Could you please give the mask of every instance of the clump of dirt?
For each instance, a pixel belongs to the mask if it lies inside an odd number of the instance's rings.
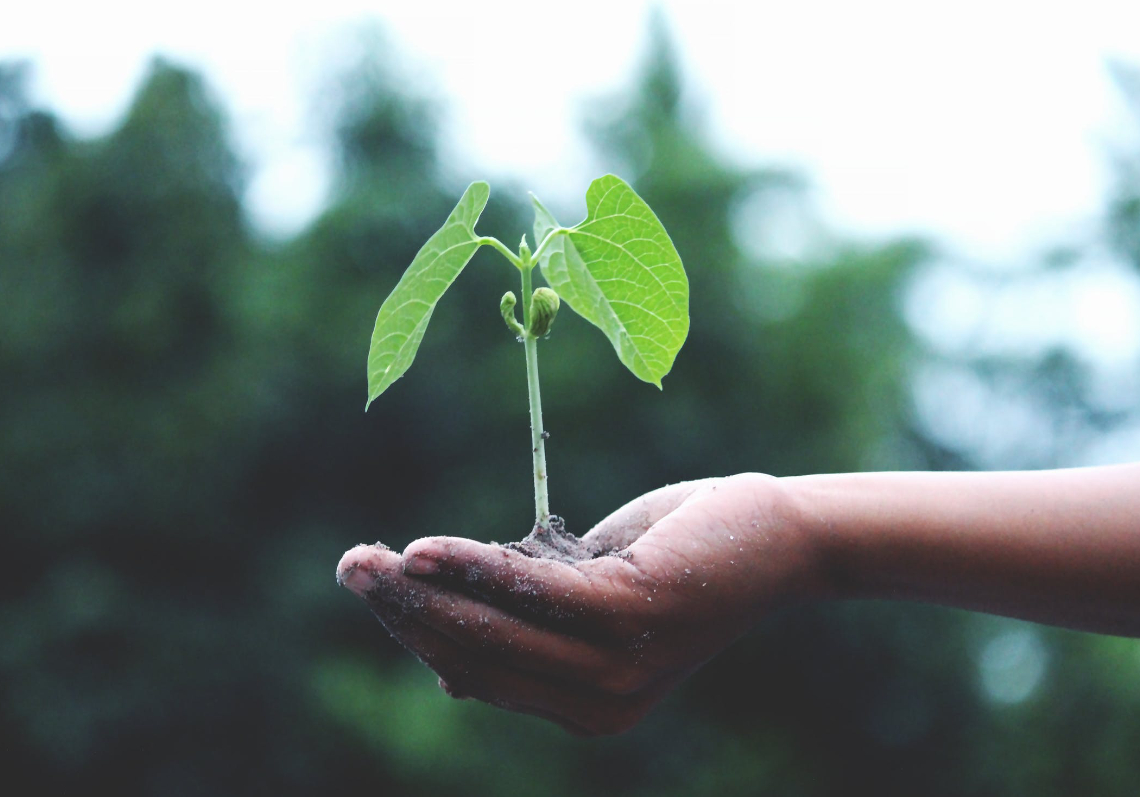
[[[581,538],[566,530],[564,519],[553,514],[550,518],[550,529],[545,529],[536,524],[532,530],[523,540],[506,544],[506,548],[520,552],[530,557],[550,559],[569,564],[594,558],[595,555]]]
[[[521,541],[509,543],[502,547],[521,552],[531,558],[549,559],[568,564],[572,564],[608,555],[621,556],[624,548],[634,541],[638,535],[617,533],[596,535],[589,539],[580,538],[567,530],[563,519],[555,515],[550,515],[550,529],[545,529],[536,524],[530,533]]]

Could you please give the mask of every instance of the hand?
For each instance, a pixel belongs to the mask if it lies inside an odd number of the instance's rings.
[[[476,698],[505,708],[545,717],[580,735],[617,734],[635,725],[664,695],[743,632],[776,603],[813,593],[818,585],[815,550],[779,480],[755,473],[672,485],[647,494],[619,509],[586,535],[586,541],[604,549],[620,547],[615,553],[573,564],[530,558],[519,552],[455,537],[429,537],[412,542],[401,556],[380,546],[359,546],[346,553],[338,567],[338,580],[363,597],[390,632],[440,675],[440,684],[451,696]]]

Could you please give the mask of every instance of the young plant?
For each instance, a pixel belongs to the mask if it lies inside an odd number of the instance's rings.
[[[520,273],[523,320],[515,318],[516,295],[509,291],[501,298],[500,311],[508,328],[524,346],[530,405],[536,527],[550,531],[549,497],[537,358],[537,340],[547,335],[562,302],[605,333],[621,361],[639,378],[660,387],[689,331],[688,282],[679,255],[656,215],[625,181],[610,174],[593,181],[586,194],[587,218],[573,227],[562,227],[534,196],[536,247],[532,253],[523,234],[517,255],[496,238],[476,234],[474,227],[489,198],[489,185],[483,181],[470,184],[443,226],[425,243],[379,311],[371,341],[367,367],[369,397],[366,408],[410,367],[437,302],[480,247],[487,245],[499,251]],[[531,288],[536,264],[550,287]]]

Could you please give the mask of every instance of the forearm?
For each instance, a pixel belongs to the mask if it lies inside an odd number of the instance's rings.
[[[874,473],[796,477],[783,480],[805,524],[818,542],[826,580],[836,597],[897,599],[919,601],[987,612],[1104,633],[1140,637],[1140,464],[1096,468],[1010,473]]]

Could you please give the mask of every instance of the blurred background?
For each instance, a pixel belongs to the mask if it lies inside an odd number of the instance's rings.
[[[498,298],[515,278],[491,251],[481,252],[441,303],[413,369],[365,415],[365,354],[378,305],[471,179],[490,179],[493,197],[478,229],[513,244],[531,225],[526,190],[535,190],[566,224],[582,218],[588,181],[609,170],[631,181],[669,229],[691,277],[693,328],[662,393],[628,375],[598,331],[567,314],[541,353],[553,506],[579,534],[625,500],[670,481],[753,470],[785,475],[844,470],[1041,468],[1140,460],[1140,46],[1127,38],[1140,20],[1129,4],[1093,4],[1061,14],[1041,8],[806,3],[794,10],[723,2],[452,9],[329,1],[307,12],[206,3],[185,11],[110,3],[84,10],[25,5],[6,14],[0,53],[0,774],[46,795],[94,787],[125,795],[326,794],[353,788],[388,795],[772,794],[1133,795],[1140,780],[1140,643],[929,607],[872,603],[801,607],[774,615],[693,678],[629,735],[583,742],[537,720],[450,698],[332,577],[344,549],[376,538],[398,548],[422,534],[449,533],[503,541],[523,536],[533,522],[524,362],[497,316]]]

